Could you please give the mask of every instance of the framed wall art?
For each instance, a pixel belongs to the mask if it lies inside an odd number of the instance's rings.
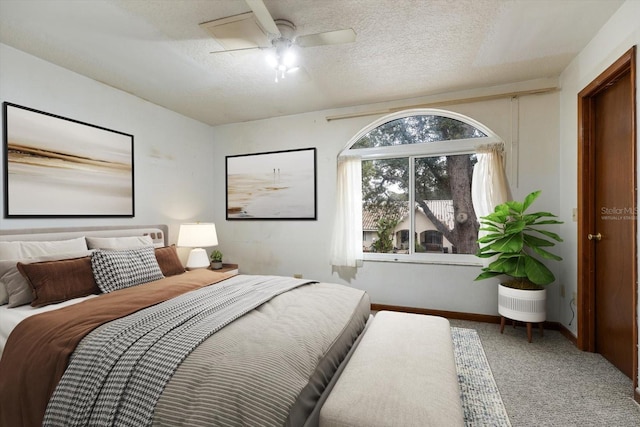
[[[5,218],[59,217],[134,217],[134,191],[133,136],[125,133],[5,102],[3,106],[5,162],[4,167]]]
[[[226,219],[231,220],[317,220],[316,183],[316,148],[301,149],[227,156],[226,161]]]

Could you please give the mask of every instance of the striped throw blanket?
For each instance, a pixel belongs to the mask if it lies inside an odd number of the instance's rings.
[[[229,323],[281,293],[311,282],[305,280],[270,276],[236,276],[220,284],[194,291],[112,322],[88,335],[75,352],[71,361],[52,397],[46,411],[44,425],[82,426],[87,425],[150,425],[156,404],[165,386],[181,362],[204,340]]]

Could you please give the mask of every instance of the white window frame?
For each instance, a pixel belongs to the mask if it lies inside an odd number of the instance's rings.
[[[409,158],[410,179],[413,184],[414,176],[414,162],[415,158],[475,153],[480,146],[497,143],[504,144],[504,141],[486,126],[464,115],[450,111],[438,109],[410,109],[393,113],[380,118],[361,129],[355,136],[351,138],[339,156],[348,155],[358,155],[362,161],[390,158]],[[370,131],[391,121],[418,115],[432,115],[450,118],[467,124],[476,128],[484,133],[486,137],[441,141],[426,143],[367,148],[359,148],[351,149],[350,147]],[[422,253],[399,254],[389,253],[373,253],[367,252],[363,254],[364,261],[431,264],[466,265],[478,266],[482,264],[481,260],[473,254],[444,254]],[[410,230],[409,237],[410,248],[415,248],[415,233]],[[415,206],[415,192],[410,190],[409,199],[409,206]],[[412,228],[415,226],[414,209],[409,209],[410,221]]]

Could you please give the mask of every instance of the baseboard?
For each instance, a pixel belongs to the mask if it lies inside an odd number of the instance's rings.
[[[634,390],[634,399],[639,405],[640,403],[640,393],[637,388],[635,389]]]
[[[558,322],[553,322],[558,325],[558,329],[562,335],[570,341],[573,345],[577,347],[577,337],[567,328],[562,324]]]
[[[375,304],[371,303],[371,311],[380,311],[384,310],[438,316],[444,317],[450,319],[473,321],[499,324],[501,316],[459,312],[438,310],[381,304]],[[577,343],[576,337],[563,325],[558,322],[552,322],[544,321],[544,328],[550,330],[557,330],[576,346]]]

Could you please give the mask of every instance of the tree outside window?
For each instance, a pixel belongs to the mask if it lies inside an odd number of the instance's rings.
[[[363,153],[362,159],[363,250],[367,252],[405,254],[426,253],[459,254],[474,254],[477,250],[478,222],[471,200],[471,184],[473,167],[476,162],[472,140],[486,138],[486,133],[471,125],[455,118],[441,115],[413,115],[392,120],[370,130],[356,141],[350,148]]]

